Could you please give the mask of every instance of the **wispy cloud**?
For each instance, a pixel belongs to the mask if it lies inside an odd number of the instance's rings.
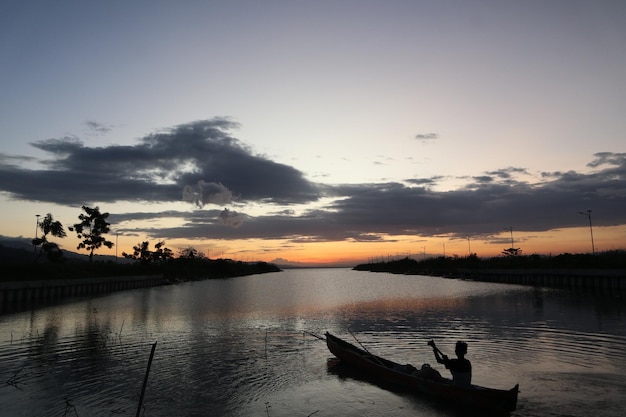
[[[413,138],[419,141],[430,141],[435,140],[439,138],[439,134],[435,133],[426,133],[422,134],[416,134]]]
[[[37,160],[36,158],[27,156],[13,155],[8,155],[0,152],[0,165],[12,166],[11,165],[17,166],[23,163],[33,162]]]
[[[90,132],[94,134],[105,134],[111,132],[113,128],[112,126],[103,124],[92,120],[85,121],[85,125],[89,131]]]

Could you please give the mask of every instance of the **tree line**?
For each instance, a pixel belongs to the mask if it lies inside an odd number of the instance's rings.
[[[167,282],[173,282],[213,278],[222,278],[281,271],[276,265],[264,262],[245,262],[226,259],[210,259],[201,252],[191,246],[179,250],[176,254],[161,241],[154,243],[143,241],[136,244],[129,253],[122,252],[122,257],[133,262],[114,262],[110,260],[99,262],[94,256],[102,247],[112,248],[115,244],[105,236],[110,232],[109,213],[103,212],[97,207],[82,206],[82,210],[76,223],[66,227],[49,213],[42,218],[38,215],[35,239],[31,241],[35,249],[34,261],[31,261],[33,255],[23,249],[0,247],[0,258],[3,262],[4,274],[0,277],[0,281],[10,281],[17,279],[49,280],[54,279],[76,279],[92,277],[128,276],[137,275],[162,275]],[[62,239],[72,232],[80,239],[76,248],[80,251],[86,251],[89,256],[89,262],[71,262],[60,248],[58,239]],[[40,261],[47,258],[46,264]]]
[[[67,227],[69,231],[76,233],[80,241],[76,250],[87,250],[90,264],[92,262],[95,251],[103,247],[112,248],[115,244],[106,238],[105,234],[109,233],[111,225],[108,221],[109,213],[100,211],[99,207],[92,208],[84,205],[82,209],[83,213],[78,216],[79,222]],[[51,241],[52,237],[60,239],[67,237],[67,233],[62,223],[54,219],[50,212],[43,219],[37,222],[37,229],[42,234],[31,240],[36,249],[35,263],[44,255],[51,263],[59,263],[65,261],[64,254],[56,242]],[[163,263],[174,257],[173,251],[165,246],[165,241],[160,241],[154,244],[154,249],[150,249],[150,241],[143,241],[134,246],[131,253],[121,252],[124,258],[136,261],[142,265]],[[179,251],[178,258],[200,259],[205,258],[203,254],[191,246]]]
[[[475,253],[465,257],[454,256],[450,257],[442,256],[425,259],[420,261],[407,257],[401,259],[385,262],[371,262],[357,265],[352,269],[364,271],[409,274],[441,275],[452,274],[464,269],[471,269],[475,270],[484,269],[626,269],[626,250],[614,250],[593,254],[575,254],[565,253],[553,256],[530,255],[526,256],[505,254],[499,257],[485,258],[479,258]]]

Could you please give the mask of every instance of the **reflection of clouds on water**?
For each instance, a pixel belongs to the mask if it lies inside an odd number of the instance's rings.
[[[569,400],[577,399],[565,409],[573,416],[589,415],[593,407],[607,403],[607,415],[622,415],[612,399],[626,397],[625,306],[615,297],[585,295],[564,291],[424,277],[398,276],[341,270],[295,270],[272,274],[188,283],[180,285],[124,292],[45,309],[0,317],[0,369],[6,369],[5,381],[24,366],[18,377],[22,384],[0,388],[0,400],[9,415],[18,414],[26,403],[32,415],[51,413],[62,415],[69,397],[80,415],[132,414],[135,407],[152,343],[158,343],[146,393],[146,415],[207,415],[264,415],[266,403],[271,406],[270,415],[282,415],[295,410],[306,416],[320,409],[320,415],[353,415],[354,410],[378,410],[381,403],[398,416],[440,416],[446,413],[426,402],[407,399],[359,380],[343,379],[327,371],[327,360],[331,356],[324,343],[303,332],[322,334],[327,330],[352,341],[351,331],[371,352],[405,363],[436,365],[427,341],[433,338],[444,352],[452,356],[456,339],[468,341],[475,383],[504,389],[520,382],[522,415],[559,414]]]

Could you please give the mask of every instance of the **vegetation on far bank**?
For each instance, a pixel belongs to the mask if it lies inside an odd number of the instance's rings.
[[[144,241],[135,246],[132,253],[123,253],[121,258],[94,256],[92,251],[89,255],[68,254],[55,247],[51,252],[46,253],[42,246],[34,245],[33,250],[7,247],[0,244],[0,261],[3,271],[0,281],[12,281],[95,278],[100,277],[119,277],[149,275],[160,275],[171,282],[232,277],[281,271],[276,265],[263,262],[244,262],[227,259],[209,259],[192,247],[188,247],[175,254],[162,241],[154,244],[152,250],[149,241]]]
[[[100,257],[94,253],[102,247],[112,248],[115,244],[106,238],[106,234],[110,232],[109,213],[101,213],[98,207],[81,206],[83,212],[78,216],[79,222],[67,229],[76,233],[80,240],[77,249],[87,251],[87,260],[78,258],[69,259],[69,252],[61,250],[59,245],[50,239],[64,239],[67,235],[64,226],[49,213],[40,220],[37,214],[36,237],[32,239],[33,251],[0,246],[0,260],[3,270],[1,281],[68,279],[103,277],[116,277],[146,275],[161,275],[171,281],[182,281],[213,278],[222,278],[281,271],[276,265],[263,262],[244,262],[227,259],[209,259],[191,246],[181,250],[176,254],[161,241],[154,244],[152,249],[149,241],[140,242],[134,246],[132,253],[122,252],[122,258]]]
[[[0,281],[44,280],[61,279],[73,279],[103,277],[117,277],[149,275],[160,275],[172,282],[217,278],[224,278],[281,271],[276,265],[264,262],[244,262],[227,259],[187,258],[172,258],[164,262],[143,264],[139,262],[127,263],[111,261],[69,261],[61,263],[40,262],[36,263],[30,262],[3,262],[3,273]],[[0,248],[4,252],[7,248]]]
[[[416,260],[408,257],[397,260],[359,264],[352,269],[356,270],[376,272],[385,272],[405,274],[415,274],[438,275],[452,274],[461,270],[500,269],[626,269],[626,251],[616,250],[593,254],[571,254],[567,253],[554,256],[531,255],[525,256],[502,256],[490,258],[480,258],[475,254],[465,257],[437,257],[420,260]]]

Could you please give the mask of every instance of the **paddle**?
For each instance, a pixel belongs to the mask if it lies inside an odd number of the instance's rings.
[[[439,350],[440,349],[436,347],[435,343],[431,338],[431,340],[427,342],[428,346],[431,346],[435,352],[436,352],[443,357],[447,357]]]

